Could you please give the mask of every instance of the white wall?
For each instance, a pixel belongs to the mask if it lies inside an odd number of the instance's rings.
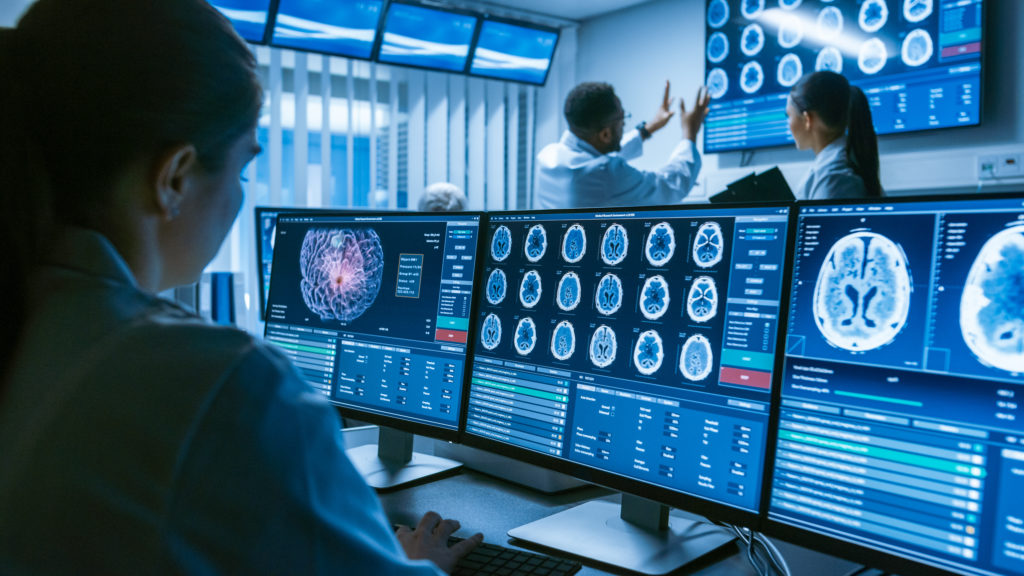
[[[912,134],[880,136],[882,186],[891,193],[972,191],[978,189],[977,162],[978,155],[1008,152],[1024,153],[1024,34],[1024,2],[992,0],[986,3],[989,10],[983,93],[983,121],[981,126]],[[583,22],[578,33],[577,80],[604,80],[614,84],[626,110],[633,114],[632,123],[649,117],[656,108],[665,77],[672,81],[674,95],[691,100],[704,75],[704,0],[659,0]],[[742,175],[778,165],[794,187],[810,165],[810,153],[787,148],[758,149],[749,167],[740,168],[741,152],[707,155],[701,179],[706,191],[717,192]],[[672,125],[645,145],[645,157],[634,164],[643,168],[652,168],[664,161],[681,133],[675,118]],[[1024,178],[1015,180],[985,181],[985,190],[1024,186]]]
[[[0,4],[0,27],[14,27],[20,17],[29,5],[33,3],[33,0],[3,0]]]

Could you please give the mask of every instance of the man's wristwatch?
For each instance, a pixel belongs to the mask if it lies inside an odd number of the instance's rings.
[[[642,139],[646,140],[650,138],[652,134],[646,127],[646,121],[641,121],[636,127],[640,134]]]

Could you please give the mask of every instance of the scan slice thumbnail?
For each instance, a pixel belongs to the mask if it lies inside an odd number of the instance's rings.
[[[586,253],[587,241],[585,232],[582,226],[578,224],[572,224],[566,232],[563,238],[561,250],[563,259],[569,263],[576,263],[580,261]]]
[[[986,241],[972,264],[968,273],[960,304],[960,326],[963,339],[977,359],[983,364],[1014,373],[1024,373],[1024,225],[1017,225],[999,232]]]
[[[679,363],[680,371],[687,380],[694,381],[702,381],[710,375],[713,364],[713,353],[710,342],[704,335],[696,334],[688,337],[682,348]]]
[[[838,74],[843,72],[843,58],[841,53],[837,47],[833,46],[826,46],[817,54],[815,62],[815,70],[818,71],[826,70],[834,72]]]
[[[571,357],[575,350],[576,340],[573,325],[567,321],[561,321],[556,326],[553,332],[551,342],[551,351],[553,356],[558,360],[563,361]]]
[[[888,19],[889,13],[885,0],[866,0],[861,4],[858,19],[858,24],[864,32],[873,33],[881,29],[886,23]]]
[[[664,357],[663,341],[657,331],[653,330],[649,330],[640,334],[638,338],[634,349],[633,356],[634,365],[641,374],[646,375],[654,374],[661,367]]]
[[[532,263],[539,261],[544,256],[547,246],[547,235],[544,227],[538,224],[530,228],[527,235],[524,250],[527,260]]]
[[[500,269],[494,269],[490,274],[485,288],[487,301],[492,305],[498,305],[504,300],[507,289],[507,278],[504,272]]]
[[[624,227],[616,223],[608,227],[603,236],[601,247],[601,257],[603,262],[607,265],[613,266],[619,264],[625,259],[628,248],[628,236]]]
[[[343,229],[317,229],[309,229],[304,236],[300,254],[301,292],[306,307],[323,321],[335,320],[341,322],[349,322],[359,317],[373,304],[380,290],[383,271],[383,252],[379,235],[371,228]]]
[[[670,293],[668,285],[663,276],[656,275],[646,279],[641,292],[640,308],[644,317],[649,320],[656,320],[662,317],[667,310],[670,302]]]
[[[905,19],[910,22],[915,23],[923,21],[931,15],[933,11],[933,0],[903,0],[903,14]]]
[[[724,33],[720,32],[713,32],[709,37],[707,44],[707,57],[709,61],[716,64],[721,62],[729,55],[729,44],[727,36]]]
[[[675,251],[676,243],[674,231],[671,225],[666,222],[661,222],[652,227],[647,239],[645,251],[645,255],[648,261],[652,266],[661,267],[668,263],[671,259]]]
[[[604,315],[611,315],[618,311],[621,306],[622,300],[622,283],[617,275],[609,273],[602,277],[598,283],[595,298],[595,302],[598,312]]]
[[[864,74],[871,75],[876,74],[884,68],[888,58],[888,52],[883,42],[877,38],[872,38],[863,43],[860,48],[858,54],[858,65],[860,69]]]
[[[697,265],[702,268],[709,268],[714,266],[722,260],[724,251],[724,239],[721,228],[717,222],[706,222],[699,227],[697,231],[692,250],[692,256]]]
[[[707,82],[708,92],[711,98],[716,99],[720,98],[725,95],[728,90],[729,84],[728,77],[724,70],[720,68],[713,68],[708,75]]]
[[[724,0],[712,0],[707,9],[707,22],[710,27],[715,28],[720,28],[729,20],[730,14],[729,4]]]
[[[700,276],[693,281],[689,290],[687,298],[687,313],[692,320],[701,323],[705,323],[716,317],[719,298],[715,281],[709,276]]]
[[[514,345],[516,352],[522,355],[529,355],[533,350],[537,341],[537,335],[536,326],[533,320],[528,317],[524,317],[518,322],[514,337]]]
[[[521,282],[519,294],[521,304],[527,308],[533,308],[539,302],[542,291],[541,280],[540,275],[534,270],[526,271]]]
[[[815,285],[813,307],[816,324],[822,335],[832,346],[853,352],[869,351],[888,344],[900,333],[908,319],[912,285],[907,259],[901,247],[884,235],[867,231],[855,231],[836,241],[829,250],[822,265]]]
[[[581,300],[581,286],[579,276],[574,272],[566,272],[559,281],[557,289],[557,304],[562,311],[571,311],[578,307]]]
[[[757,19],[761,15],[765,8],[765,0],[742,0],[741,5],[741,13],[744,18],[751,20]]]
[[[790,49],[795,47],[802,41],[804,34],[803,22],[799,17],[792,15],[783,20],[778,32],[778,42],[780,46],[785,49]]]
[[[615,359],[617,351],[617,341],[615,333],[611,328],[606,325],[600,325],[593,334],[590,341],[589,350],[590,361],[598,368],[605,368],[613,363]]]
[[[908,66],[914,67],[923,65],[929,61],[933,54],[933,42],[931,37],[924,29],[915,29],[908,34],[902,43],[901,52],[902,61]]]
[[[495,349],[500,343],[502,332],[502,326],[499,318],[496,314],[490,313],[485,319],[481,328],[481,342],[484,347],[489,350]]]
[[[506,226],[502,225],[497,228],[492,238],[491,247],[491,257],[496,261],[503,261],[508,257],[511,252],[511,232]]]
[[[765,34],[762,27],[756,23],[751,23],[745,27],[741,34],[740,43],[741,50],[743,54],[749,57],[753,57],[759,54],[763,48],[765,43]]]
[[[741,71],[740,84],[741,89],[746,93],[751,94],[756,93],[763,86],[764,80],[764,72],[760,63],[756,61],[750,61],[743,66]]]
[[[833,39],[838,37],[841,33],[844,26],[844,21],[842,13],[839,9],[833,6],[826,6],[820,10],[816,20],[819,38],[824,39]]]
[[[777,82],[784,87],[793,87],[803,74],[802,61],[794,54],[790,53],[784,55],[780,60],[777,71]]]

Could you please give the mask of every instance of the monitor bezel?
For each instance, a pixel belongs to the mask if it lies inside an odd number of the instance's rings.
[[[375,62],[389,66],[394,66],[428,71],[467,75],[476,40],[479,34],[483,17],[480,13],[469,10],[438,6],[410,0],[388,0],[380,20],[378,31],[371,58]],[[472,17],[475,21],[467,53],[466,59],[461,70],[453,70],[422,65],[393,62],[381,59],[381,52],[384,41],[384,36],[387,26],[387,20],[393,5],[402,5],[425,9],[437,12]]]
[[[457,441],[464,426],[465,418],[463,413],[459,413],[455,425],[450,428],[444,426],[409,420],[398,416],[388,416],[354,406],[341,404],[330,397],[327,401],[343,416],[402,431],[447,441]],[[292,215],[299,216],[312,214],[321,217],[366,217],[370,218],[395,216],[406,217],[418,217],[424,219],[455,219],[459,217],[477,217],[479,222],[476,252],[477,260],[474,264],[473,287],[477,286],[481,270],[479,254],[482,240],[482,231],[486,229],[487,213],[480,211],[438,212],[360,210],[330,208],[289,211],[283,211],[278,215]],[[463,378],[459,410],[463,409],[468,387],[467,379],[471,374],[471,362],[467,360],[472,357],[474,327],[472,323],[468,329],[466,360],[463,369]],[[477,303],[474,297],[470,304],[471,318],[475,317]],[[274,235],[281,233],[279,226]],[[264,325],[264,338],[268,328]],[[275,260],[278,254],[275,250]]]
[[[390,2],[387,0],[381,0],[381,9],[377,21],[374,38],[367,56],[360,56],[347,54],[339,52],[334,52],[301,47],[297,47],[274,41],[280,2],[284,0],[273,0],[274,8],[274,12],[273,25],[268,27],[268,31],[265,35],[265,41],[264,43],[272,47],[310,54],[318,54],[327,57],[340,57],[355,60],[367,61],[371,62],[374,61],[375,51],[379,43],[385,14],[388,9]]]
[[[267,15],[263,23],[263,34],[261,40],[250,40],[240,35],[234,25],[233,21],[221,12],[219,7],[215,5],[211,2],[211,6],[219,12],[229,23],[237,35],[247,44],[261,46],[268,45],[272,34],[272,30],[276,21],[277,8],[279,0],[268,0]]]
[[[757,527],[762,516],[760,512],[753,512],[694,495],[684,493],[563,459],[492,440],[466,432],[470,387],[463,388],[463,405],[460,416],[460,443],[476,448],[565,474],[614,490],[635,495],[705,516],[720,521],[752,527]],[[781,294],[788,294],[794,236],[796,205],[790,202],[764,202],[760,203],[700,204],[686,204],[632,207],[586,208],[559,210],[531,210],[501,211],[501,216],[548,214],[598,214],[653,212],[669,210],[680,212],[680,217],[686,217],[685,212],[708,211],[732,211],[753,208],[788,208],[787,222],[786,257],[782,272]],[[782,354],[776,353],[772,377],[772,399],[779,383]],[[770,448],[769,441],[777,435],[771,427],[771,415],[773,411],[770,406],[765,450]],[[473,331],[475,334],[480,297],[473,298]],[[472,373],[475,340],[467,364],[469,377]],[[787,302],[780,302],[780,317],[788,316]],[[780,322],[776,332],[777,347],[784,334]],[[766,502],[762,477],[760,506],[762,511]],[[480,240],[485,251],[488,234],[482,234]],[[486,254],[479,258],[481,275]],[[768,464],[767,451],[763,467]]]
[[[918,573],[925,569],[931,574],[955,576],[961,573],[878,549],[772,519],[769,508],[777,446],[782,387],[781,378],[786,355],[783,347],[783,353],[776,358],[779,381],[773,381],[771,434],[766,461],[771,464],[764,477],[761,530],[767,535],[822,552],[896,573]],[[847,205],[875,205],[941,202],[968,202],[975,201],[1019,199],[1024,211],[1024,189],[1016,191],[965,195],[953,194],[934,194],[918,196],[888,196],[876,198],[801,201],[796,203],[794,227],[791,238],[795,243],[800,214],[806,208]],[[788,264],[792,270],[794,256]],[[791,302],[786,301],[787,312]]]
[[[488,14],[480,18],[467,61],[465,73],[471,77],[544,87],[554,66],[557,50],[561,37],[561,29],[541,25],[523,21],[492,16]],[[472,65],[484,26],[488,21],[555,34],[555,42],[552,48],[551,58],[545,72],[543,80],[539,83],[522,80],[516,80],[472,72]]]

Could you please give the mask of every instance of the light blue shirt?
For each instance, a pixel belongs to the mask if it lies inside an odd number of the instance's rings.
[[[375,496],[345,456],[336,412],[300,378],[282,353],[238,330],[208,325],[187,311],[140,290],[125,262],[101,234],[74,229],[61,241],[52,258],[31,279],[29,319],[15,355],[0,412],[0,574],[409,574],[437,576],[440,572],[431,562],[407,560]]]
[[[796,200],[842,199],[851,198],[865,198],[867,194],[863,179],[853,171],[846,159],[846,137],[840,137],[821,150],[815,157],[812,167],[795,192]]]
[[[637,130],[632,130],[623,139],[620,152],[603,154],[568,130],[558,142],[545,146],[537,156],[537,170],[535,184],[535,208],[544,209],[654,205],[678,203],[686,197],[695,183],[701,167],[701,158],[692,141],[684,138],[674,149],[667,163],[657,171],[638,170],[627,162],[642,155],[642,138]]]

